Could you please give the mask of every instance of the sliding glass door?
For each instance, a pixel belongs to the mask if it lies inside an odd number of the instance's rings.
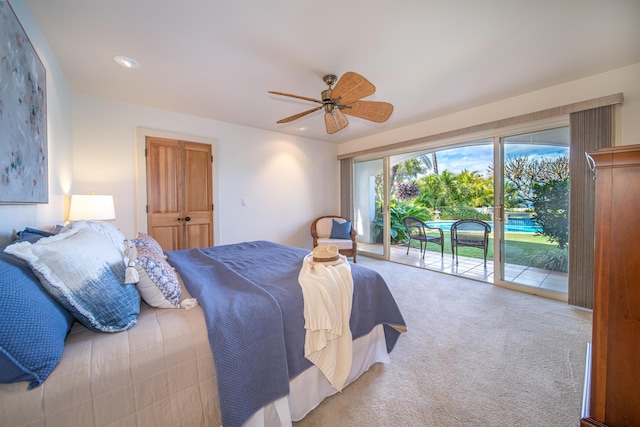
[[[387,170],[388,158],[354,162],[354,224],[357,231],[358,252],[367,255],[379,258],[387,259],[387,250],[389,238],[388,234],[388,205],[387,201],[389,192],[388,187]]]
[[[500,254],[494,261],[497,283],[529,287],[531,292],[540,294],[567,293],[568,285],[569,193],[569,126],[541,131],[497,138],[495,157],[497,166],[495,182],[500,191],[496,191],[496,206],[494,234],[496,238],[495,252]]]
[[[358,251],[363,254],[470,278],[559,299],[566,298],[568,286],[569,126],[560,126],[552,129],[478,139],[447,146],[387,156],[377,159],[354,162],[354,220],[358,235]],[[455,253],[451,241],[451,225],[462,218],[485,222],[490,227],[486,263],[483,250],[472,247],[456,247]],[[437,231],[442,230],[443,244],[428,243],[423,251],[418,241],[410,241],[402,221],[405,216],[415,216]]]

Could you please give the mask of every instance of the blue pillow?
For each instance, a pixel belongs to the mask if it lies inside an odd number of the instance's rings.
[[[330,238],[335,239],[351,239],[351,222],[352,221],[348,220],[342,223],[334,219],[332,221],[332,228]]]
[[[0,247],[0,289],[2,293],[0,300],[0,369],[0,383],[10,383],[28,381],[28,389],[39,386],[49,375],[58,363],[63,352],[65,339],[74,321],[74,317],[51,298],[42,288],[26,262],[14,256],[4,253],[4,247]]]
[[[37,229],[27,227],[24,230],[17,233],[19,238],[18,241],[27,241],[33,243],[44,237],[49,237],[58,233],[54,232],[49,232]]]

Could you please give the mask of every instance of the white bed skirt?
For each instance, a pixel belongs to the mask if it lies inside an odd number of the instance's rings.
[[[325,398],[337,393],[318,368],[312,366],[290,381],[290,394],[266,406],[257,412],[245,423],[243,427],[287,427],[292,425],[292,421],[299,421],[320,404]],[[374,363],[389,363],[390,361],[387,351],[383,325],[378,325],[368,334],[353,341],[353,359],[352,368],[347,381],[347,385],[354,381],[370,368]]]

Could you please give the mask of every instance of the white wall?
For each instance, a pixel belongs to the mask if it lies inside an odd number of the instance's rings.
[[[75,94],[73,100],[74,174],[74,191],[80,193],[113,194],[116,207],[116,225],[130,238],[138,231],[146,231],[141,221],[136,219],[144,208],[144,200],[136,201],[136,184],[137,178],[136,155],[143,156],[143,151],[135,139],[138,127],[209,138],[217,141],[217,153],[214,157],[215,222],[216,229],[214,235],[216,245],[259,239],[270,240],[289,245],[311,248],[312,242],[309,231],[310,223],[315,217],[339,212],[337,145],[239,126],[212,120]],[[241,206],[242,197],[247,198],[247,206]]]
[[[618,93],[624,93],[624,104],[620,109],[617,126],[618,130],[616,145],[625,145],[640,144],[640,82],[640,64],[633,65],[548,88],[466,110],[364,138],[347,142],[339,146],[339,154],[346,154],[381,146],[464,128],[470,126],[507,118]]]
[[[65,209],[68,204],[68,194],[71,188],[73,176],[72,128],[71,107],[71,94],[65,79],[54,56],[42,34],[32,18],[29,10],[22,1],[15,0],[10,3],[46,69],[47,103],[47,126],[49,166],[48,170],[49,188],[49,204],[11,205],[0,205],[0,246],[11,242],[13,232],[22,230],[26,226],[46,228],[63,222]]]

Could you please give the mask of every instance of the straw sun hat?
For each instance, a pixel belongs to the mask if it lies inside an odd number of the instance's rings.
[[[313,264],[334,265],[344,262],[345,258],[339,254],[339,250],[337,245],[329,244],[319,245],[314,248],[312,254],[306,257],[308,261]]]

